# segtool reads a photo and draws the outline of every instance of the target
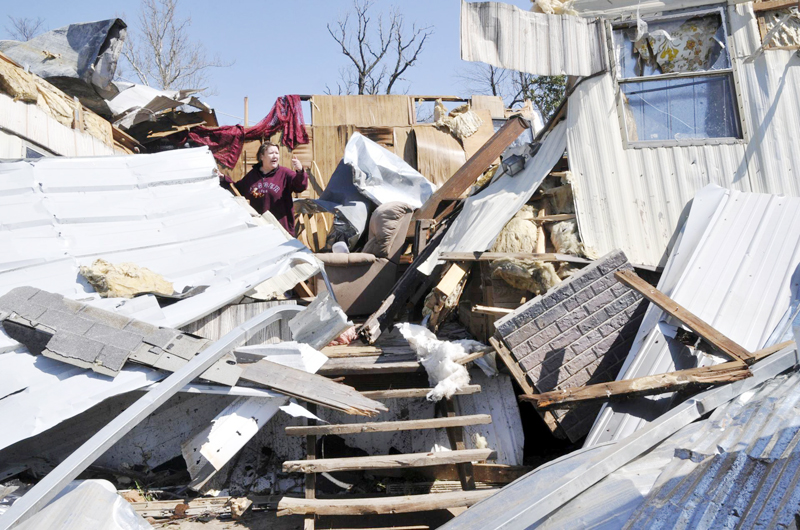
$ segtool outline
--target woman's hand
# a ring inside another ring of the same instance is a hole
[[[293,155],[291,161],[293,169],[298,172],[303,170],[303,167],[296,155]]]

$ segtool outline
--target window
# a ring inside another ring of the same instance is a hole
[[[723,18],[720,11],[698,14],[685,14],[615,27],[613,33],[614,50],[628,142],[635,144],[644,142],[673,143],[695,143],[699,140],[722,138],[734,139],[741,138],[731,67]]]

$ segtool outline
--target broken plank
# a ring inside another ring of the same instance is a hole
[[[496,458],[496,452],[491,449],[466,449],[450,451],[370,456],[362,457],[286,461],[283,464],[283,472],[320,473],[326,472],[385,469],[411,468],[479,461]]]
[[[494,347],[500,357],[522,389],[524,394],[534,394],[535,390],[526,373],[523,372],[517,361],[513,358],[511,353],[505,346],[501,339],[492,336],[489,340],[490,344]]]
[[[638,292],[669,315],[678,320],[707,341],[712,346],[733,359],[750,364],[755,361],[752,355],[746,350],[660,291],[643,280],[633,271],[618,271],[614,274],[617,280]]]
[[[440,202],[444,199],[455,199],[461,197],[464,192],[477,181],[484,172],[529,126],[528,122],[518,116],[507,119],[505,124],[434,193],[414,214],[413,219],[430,219],[434,217]]]
[[[408,496],[352,499],[320,499],[308,500],[299,498],[287,497],[282,498],[278,505],[278,516],[314,514],[319,515],[357,515],[406,513],[436,510],[458,507],[468,507],[496,493],[499,489],[484,489],[479,490]]]
[[[488,424],[492,422],[491,415],[485,414],[413,420],[367,423],[310,426],[287,426],[285,430],[286,434],[296,436],[312,434],[320,435],[369,433],[376,432],[392,432],[414,430],[418,430]]]
[[[330,380],[324,377],[274,363],[264,359],[258,362],[245,366],[241,378],[292,397],[349,414],[369,416],[373,416],[382,411],[388,410],[383,404],[365,397],[351,387]]]
[[[404,354],[400,355],[386,355],[363,357],[329,359],[317,373],[327,376],[336,375],[349,375],[395,373],[409,373],[424,370],[416,358],[416,354]]]
[[[336,358],[371,357],[379,356],[385,354],[392,355],[413,353],[413,350],[408,346],[387,346],[353,345],[338,345],[334,346],[327,346],[320,351],[331,359]]]
[[[442,252],[439,259],[446,261],[492,261],[504,258],[510,258],[524,260],[532,260],[550,262],[555,262],[560,261],[581,264],[590,264],[591,260],[572,255],[555,253],[509,253],[487,252],[479,252]]]
[[[485,314],[493,316],[503,316],[514,312],[516,310],[511,308],[491,307],[477,304],[472,307],[471,311],[472,313]]]
[[[753,11],[756,13],[773,10],[781,9],[789,7],[798,7],[798,0],[766,0],[768,1],[756,2],[753,3]]]
[[[164,518],[172,518],[175,514],[176,509],[185,516],[218,515],[230,514],[232,503],[247,499],[252,502],[252,507],[267,508],[274,509],[280,500],[280,496],[250,496],[248,497],[221,497],[173,500],[165,500],[134,502],[130,502],[133,509],[143,517]]]
[[[552,214],[550,215],[543,215],[535,217],[531,220],[532,222],[539,223],[558,222],[568,220],[572,220],[576,218],[575,214]]]
[[[532,402],[538,409],[565,408],[576,406],[589,402],[605,401],[614,398],[653,395],[685,389],[691,387],[704,388],[710,386],[724,384],[744,379],[752,375],[748,367],[739,361],[734,361],[713,366],[689,369],[668,373],[645,376],[638,378],[563,389],[541,394],[520,395],[519,399]]]
[[[372,391],[361,391],[363,396],[375,399],[419,398],[426,397],[434,388],[409,388],[407,389],[392,389]],[[480,385],[468,385],[457,392],[453,395],[466,395],[478,393],[481,391]]]
[[[490,346],[482,350],[469,354],[465,357],[456,360],[455,363],[463,365],[476,360],[495,350]]]

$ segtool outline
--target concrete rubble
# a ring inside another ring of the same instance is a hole
[[[26,42],[0,41],[0,418],[0,528],[99,528],[134,530],[216,519],[247,527],[271,526],[279,516],[292,528],[643,528],[795,527],[800,513],[798,449],[800,386],[800,156],[792,141],[797,131],[796,2],[734,2],[724,8],[698,0],[675,5],[615,0],[536,1],[530,11],[495,2],[461,2],[461,58],[534,75],[565,76],[565,96],[544,125],[530,103],[508,110],[500,97],[288,95],[278,99],[274,112],[289,109],[295,134],[254,139],[253,129],[221,127],[194,88],[163,91],[113,80],[127,26],[119,19],[69,25]],[[308,189],[293,195],[294,219],[257,211],[235,184],[248,172],[262,141],[273,140],[286,167],[295,156],[313,177]],[[417,122],[416,102],[435,103],[436,123]],[[304,123],[301,101],[314,107],[312,123]],[[213,139],[231,133],[235,147]],[[48,124],[44,136],[27,122]]]

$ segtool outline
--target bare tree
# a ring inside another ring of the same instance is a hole
[[[404,73],[416,63],[427,39],[434,32],[431,26],[418,27],[414,22],[410,29],[406,27],[403,15],[396,9],[390,12],[386,24],[382,13],[378,14],[377,20],[373,21],[370,11],[374,0],[354,0],[355,24],[351,25],[350,14],[346,15],[337,22],[335,31],[328,23],[327,28],[331,36],[339,45],[343,54],[349,59],[352,64],[340,71],[341,82],[338,86],[339,93],[374,94],[382,93],[391,94],[399,81],[404,81]]]
[[[475,94],[493,95],[502,97],[507,108],[513,108],[522,104],[529,99],[545,121],[549,118],[561,102],[564,96],[566,87],[566,76],[538,76],[516,71],[508,70],[481,63],[473,63],[456,74],[466,91]]]
[[[499,96],[505,101],[510,102],[516,94],[511,71],[493,66],[483,63],[472,62],[467,64],[456,73],[456,77],[460,80],[466,92],[473,94]]]
[[[44,24],[45,20],[39,16],[35,19],[29,18],[16,18],[18,17],[8,16],[11,25],[4,27],[13,40],[24,41],[28,41],[44,31],[46,31]]]
[[[232,66],[233,62],[224,62],[217,56],[208,58],[202,44],[189,39],[190,17],[180,18],[176,12],[179,0],[142,0],[136,33],[129,31],[125,46],[123,56],[140,83],[162,89],[198,89],[209,95],[209,69]]]

